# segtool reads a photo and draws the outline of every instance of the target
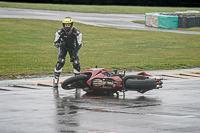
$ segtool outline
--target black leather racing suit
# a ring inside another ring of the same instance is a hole
[[[60,74],[65,63],[67,52],[69,53],[70,57],[70,62],[73,62],[74,73],[76,74],[80,74],[81,68],[81,64],[80,66],[78,52],[80,49],[82,45],[82,35],[80,31],[74,27],[73,28],[70,34],[67,34],[63,28],[60,29],[56,32],[55,37],[54,44],[58,49],[58,60],[54,70],[55,70],[55,77],[57,77],[58,78]]]

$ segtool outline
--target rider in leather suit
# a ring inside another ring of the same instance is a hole
[[[75,75],[79,75],[81,71],[81,66],[79,62],[79,59],[78,52],[80,49],[82,45],[82,33],[77,29],[73,26],[73,19],[69,17],[66,17],[66,18],[62,20],[63,27],[58,30],[55,35],[54,46],[58,48],[58,60],[54,70],[55,72],[54,71],[53,87],[58,87],[58,85],[59,77],[62,71],[62,69],[65,63],[67,53],[69,53],[70,58],[70,62],[74,63],[73,64],[74,72]]]

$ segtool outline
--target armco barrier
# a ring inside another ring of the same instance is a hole
[[[173,13],[146,13],[145,16],[146,25],[151,27],[168,28],[185,28],[196,27],[200,27],[200,16],[196,15],[185,15]]]

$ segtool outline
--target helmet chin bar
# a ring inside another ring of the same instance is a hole
[[[65,24],[63,24],[63,28],[66,32],[70,32],[73,28],[73,24],[72,23],[70,27],[65,27]]]
[[[64,29],[66,32],[70,32],[71,31],[71,27],[64,27]]]

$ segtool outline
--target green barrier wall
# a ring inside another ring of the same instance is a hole
[[[158,27],[161,28],[178,28],[178,16],[171,16],[159,15],[158,18]]]

